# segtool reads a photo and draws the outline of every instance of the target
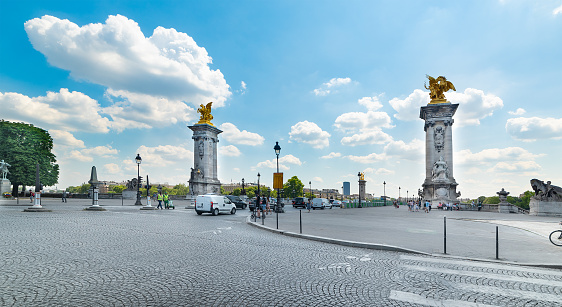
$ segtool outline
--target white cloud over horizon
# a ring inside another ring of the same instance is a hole
[[[240,156],[241,154],[240,150],[235,146],[233,145],[228,145],[224,146],[220,146],[218,150],[219,150],[219,155],[229,156],[234,157]]]
[[[546,117],[548,118],[532,117],[528,118],[522,117],[517,118],[511,118],[506,121],[506,131],[514,139],[527,142],[531,142],[540,139],[562,139],[562,118],[556,118]]]
[[[104,24],[98,23],[80,26],[66,19],[60,19],[53,16],[45,15],[40,18],[35,18],[25,22],[25,30],[34,48],[44,54],[50,64],[56,67],[70,71],[71,76],[79,80],[83,80],[102,85],[113,91],[118,91],[127,98],[129,94],[146,95],[152,96],[156,99],[163,98],[173,101],[183,101],[196,105],[213,101],[216,107],[222,106],[231,93],[222,73],[218,70],[210,70],[209,65],[213,62],[205,48],[198,46],[193,38],[172,28],[157,27],[150,37],[145,37],[137,23],[121,15],[110,15]]]
[[[288,164],[297,165],[302,165],[302,163],[299,158],[296,157],[290,154],[289,155],[285,155],[280,158],[279,159],[279,169],[282,170],[289,170],[291,166],[288,166]],[[257,164],[256,168],[263,168],[276,169],[277,167],[277,159],[271,159],[273,160],[268,160],[261,162]]]
[[[315,89],[313,91],[316,96],[325,96],[329,94],[334,92],[334,89],[351,83],[351,79],[349,78],[332,78],[327,82],[322,84],[321,88]]]
[[[232,123],[228,122],[221,124],[219,128],[224,132],[221,135],[224,139],[231,143],[239,145],[243,145],[256,146],[262,145],[265,139],[264,137],[256,133],[246,131],[246,130],[241,131]]]
[[[331,135],[327,132],[322,130],[317,124],[304,120],[306,121],[299,122],[291,127],[290,136],[290,140],[301,143],[312,145],[312,147],[320,149],[329,146],[329,139]]]

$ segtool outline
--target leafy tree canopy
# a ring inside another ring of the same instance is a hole
[[[304,185],[301,181],[297,176],[294,176],[287,180],[287,181],[283,186],[285,197],[292,198],[300,196],[303,196],[303,191]]]
[[[52,153],[53,145],[53,139],[46,130],[24,123],[16,123],[0,120],[0,159],[4,159],[10,166],[7,178],[13,183],[13,194],[17,191],[19,185],[31,186],[35,186],[36,168],[38,162],[40,166],[40,176],[41,184],[45,186],[51,186],[58,183],[59,170],[59,166],[56,162],[56,156]]]

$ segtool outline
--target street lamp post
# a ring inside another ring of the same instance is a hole
[[[277,214],[277,220],[278,218],[278,213],[282,213],[284,212],[283,208],[280,204],[280,195],[279,188],[277,188],[277,199],[276,206],[275,210]],[[278,143],[277,141],[275,147],[274,145],[274,150],[277,157],[277,173],[279,173],[279,157],[281,148]]]
[[[361,172],[358,173],[359,181],[359,194],[358,192],[359,196],[359,201],[358,208],[362,208],[361,201]]]
[[[259,172],[258,171],[257,177],[258,175],[258,186],[256,198],[257,201],[257,197],[261,196],[260,195],[260,176],[261,176]],[[256,204],[257,206],[262,204]]]
[[[401,199],[400,194],[401,186],[400,188],[399,186],[399,197],[398,202],[402,201],[401,200],[400,197]]]
[[[342,185],[342,193],[341,200],[343,204],[344,196],[344,194],[343,196],[344,192],[344,190],[343,192],[344,188]]]
[[[244,178],[242,178],[242,190],[241,194],[244,195],[246,195],[244,185],[244,181],[245,183]]]
[[[309,190],[310,198],[312,198],[312,192],[311,185],[311,181],[309,181]]]
[[[383,181],[384,196],[384,206],[386,206],[386,194],[385,189],[386,183],[387,182]]]
[[[406,203],[408,203],[408,191],[407,189],[406,199]]]
[[[137,197],[135,205],[142,205],[141,201],[140,200],[140,165],[142,161],[142,159],[140,156],[140,154],[137,154],[135,161],[136,162],[138,167],[137,182]]]

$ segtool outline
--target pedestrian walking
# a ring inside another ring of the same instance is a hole
[[[269,198],[266,198],[266,210],[267,214],[271,214],[270,203],[270,202]]]
[[[255,209],[257,212],[257,218],[260,218],[261,210],[260,211],[261,207],[261,200],[259,195],[256,195],[256,204]]]
[[[312,200],[308,199],[307,206],[308,211],[310,214],[311,206],[311,201]]]
[[[425,201],[424,206],[424,211],[427,213],[429,213],[429,202],[427,201]]]
[[[65,189],[62,193],[62,202],[65,203],[67,202],[67,193]]]
[[[33,191],[31,189],[29,190],[30,196],[30,203],[33,203],[33,199],[35,195]]]
[[[162,207],[163,196],[161,192],[160,191],[157,197],[158,203],[157,210],[159,207],[162,211],[163,208]]]
[[[164,203],[166,209],[169,209],[169,196],[167,192],[166,191],[163,197]]]

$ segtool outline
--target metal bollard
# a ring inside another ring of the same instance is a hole
[[[444,218],[444,254],[448,253],[446,251],[446,215]]]
[[[496,226],[496,259],[499,259],[499,241],[498,226]]]
[[[302,210],[299,210],[300,218],[300,234],[302,234]]]

